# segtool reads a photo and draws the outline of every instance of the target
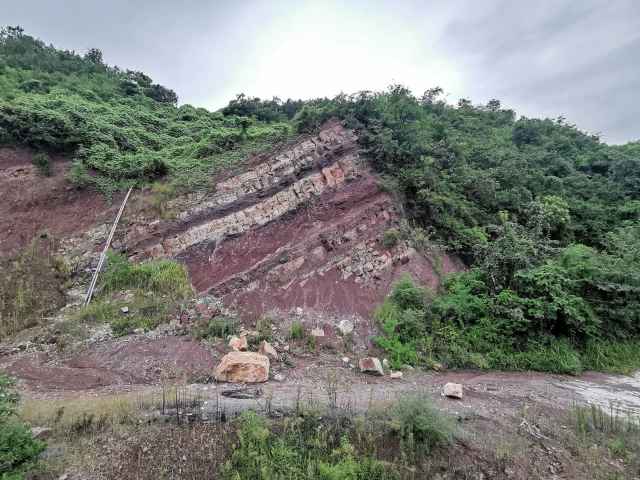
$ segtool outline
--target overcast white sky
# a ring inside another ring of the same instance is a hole
[[[452,103],[464,96],[479,104],[495,98],[524,116],[563,116],[585,130],[601,134],[606,141],[617,143],[640,139],[640,0],[537,0],[361,1],[247,0],[243,1],[167,0],[0,0],[0,24],[22,25],[27,32],[57,46],[82,52],[91,47],[102,48],[106,62],[125,68],[141,70],[177,92],[181,102],[218,109],[239,92],[262,97],[307,98],[383,88],[392,83],[404,83],[417,94],[432,86],[442,86]]]

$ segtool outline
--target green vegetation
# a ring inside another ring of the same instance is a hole
[[[14,334],[23,329],[33,327],[41,323],[45,317],[64,305],[64,297],[63,288],[69,275],[68,266],[58,257],[53,254],[56,247],[56,241],[44,234],[32,240],[31,244],[14,256],[0,259],[0,313],[0,339]]]
[[[18,395],[12,390],[13,382],[6,376],[0,374],[0,480],[18,480],[23,479],[26,472],[34,467],[38,456],[45,448],[45,444],[33,438],[31,430],[16,417],[16,409],[19,399]]]
[[[217,316],[204,322],[202,322],[197,324],[194,329],[194,335],[198,338],[204,339],[207,338],[217,338],[225,339],[230,335],[234,335],[238,333],[239,329],[239,324],[237,318],[221,315]]]
[[[305,336],[305,332],[303,324],[299,321],[293,321],[290,327],[289,334],[289,338],[292,340],[300,340],[304,338]]]
[[[365,417],[335,413],[327,416],[310,411],[298,417],[289,418],[283,423],[270,422],[252,412],[246,412],[239,418],[238,444],[223,468],[224,477],[231,479],[265,478],[334,480],[341,479],[389,479],[406,478],[399,474],[399,466],[415,467],[420,465],[435,448],[445,447],[452,443],[454,438],[454,427],[451,419],[435,410],[425,397],[410,396],[400,399],[387,413],[377,412]],[[385,447],[385,442],[399,446],[391,450]]]
[[[71,177],[77,185],[94,187],[108,194],[135,184],[165,177],[178,187],[189,189],[210,187],[210,174],[244,159],[251,152],[263,150],[277,142],[289,138],[292,129],[284,122],[250,121],[245,117],[215,113],[188,105],[177,106],[177,96],[173,91],[155,83],[145,73],[104,65],[100,51],[92,48],[84,57],[68,51],[61,51],[27,35],[18,27],[8,27],[0,30],[0,144],[23,144],[42,151],[63,153],[75,159]]]
[[[210,175],[297,133],[315,132],[324,121],[336,117],[358,131],[360,144],[381,176],[383,186],[402,202],[409,221],[398,231],[386,231],[383,242],[389,248],[402,237],[424,252],[432,245],[462,258],[469,270],[446,280],[442,289],[420,303],[406,304],[391,297],[376,315],[384,331],[377,343],[391,353],[393,364],[442,362],[454,367],[535,369],[574,373],[586,368],[627,372],[640,365],[640,141],[612,147],[564,120],[518,118],[495,99],[482,106],[463,98],[454,106],[442,100],[442,88],[432,88],[419,97],[397,84],[382,92],[367,92],[306,101],[265,100],[240,95],[218,113],[185,105],[177,107],[177,96],[142,73],[104,65],[100,50],[92,49],[84,55],[60,51],[29,36],[17,27],[6,27],[0,34],[0,144],[24,144],[44,153],[61,152],[75,159],[71,177],[78,185],[92,186],[108,193],[138,183],[154,182],[155,205],[160,215],[170,217],[166,202],[179,191],[210,187]],[[105,291],[116,291],[131,281],[141,291],[165,287],[144,282],[171,282],[176,279],[172,266],[151,264],[119,273],[105,283]],[[139,323],[130,316],[120,318],[117,330],[125,333]],[[44,174],[50,166],[46,156],[38,155],[36,161]],[[167,313],[159,305],[146,305],[156,318]]]
[[[184,266],[175,261],[162,259],[135,264],[130,263],[125,256],[109,252],[106,271],[101,275],[101,289],[106,293],[110,293],[133,288],[141,290],[151,291],[159,295],[166,295],[178,299],[184,299],[192,294],[192,289]]]
[[[588,406],[575,406],[571,409],[570,416],[571,423],[581,447],[586,449],[593,445],[604,446],[612,457],[622,459],[630,465],[631,469],[637,469],[640,465],[640,419],[616,410],[612,407],[607,411],[596,405]]]
[[[300,131],[312,131],[326,119],[337,116],[359,131],[360,140],[376,169],[386,177],[384,184],[401,198],[410,222],[423,232],[420,237],[432,239],[467,262],[470,271],[451,277],[430,303],[403,305],[390,298],[377,314],[384,333],[377,343],[391,352],[395,364],[440,361],[456,367],[535,369],[573,373],[592,367],[625,371],[640,367],[637,343],[640,331],[640,143],[608,147],[595,136],[586,134],[561,118],[554,120],[516,119],[514,111],[502,109],[497,99],[478,107],[463,99],[454,107],[439,99],[441,89],[431,89],[418,99],[402,86],[393,86],[386,92],[341,95],[333,99],[307,102],[293,120]],[[593,350],[596,343],[611,345],[606,353]],[[623,340],[626,348],[614,347]]]
[[[223,468],[223,477],[230,479],[266,478],[279,479],[320,479],[324,480],[343,479],[386,479],[397,478],[387,471],[382,463],[367,456],[361,457],[357,456],[354,448],[345,435],[337,439],[329,437],[337,432],[307,429],[312,425],[304,425],[305,419],[299,420],[302,424],[288,425],[284,432],[274,435],[270,430],[265,419],[252,412],[245,412],[240,419],[240,427],[238,431],[238,447],[234,449],[230,459]]]
[[[382,241],[383,245],[387,248],[391,248],[395,246],[401,238],[401,234],[399,230],[395,228],[390,228],[384,232]]]
[[[99,279],[99,294],[92,303],[77,312],[73,320],[83,323],[110,323],[115,335],[126,335],[137,329],[150,330],[167,321],[170,315],[175,312],[180,302],[189,298],[193,292],[184,266],[173,260],[157,260],[134,264],[130,263],[123,255],[109,253],[107,267]]]
[[[42,152],[37,152],[39,153],[34,154],[32,160],[34,165],[39,171],[43,176],[50,176],[52,172],[51,169],[51,161],[49,157],[46,153]]]

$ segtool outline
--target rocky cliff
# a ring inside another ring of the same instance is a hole
[[[316,136],[305,138],[269,156],[257,157],[244,172],[219,180],[213,194],[197,194],[173,202],[172,209],[179,212],[175,219],[167,221],[139,221],[130,225],[124,242],[131,257],[138,259],[154,257],[174,257],[187,264],[196,291],[221,297],[231,306],[250,314],[262,314],[274,310],[287,311],[297,308],[320,313],[368,315],[389,290],[391,283],[404,273],[410,273],[419,281],[431,287],[437,287],[440,275],[460,268],[459,263],[445,254],[435,258],[425,258],[403,242],[385,248],[382,241],[384,232],[398,225],[400,214],[390,195],[382,191],[360,152],[355,134],[337,122],[327,123]]]

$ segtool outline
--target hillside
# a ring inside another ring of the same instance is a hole
[[[452,106],[437,87],[417,96],[399,84],[382,91],[308,100],[265,100],[240,94],[218,112],[179,103],[175,92],[139,72],[106,65],[98,48],[81,55],[56,49],[12,26],[0,32],[0,253],[0,370],[15,378],[26,399],[21,419],[48,428],[67,453],[95,432],[94,455],[106,444],[133,478],[157,478],[158,472],[128,463],[133,445],[118,440],[120,424],[136,439],[148,436],[138,418],[166,418],[167,395],[173,395],[176,422],[202,420],[203,436],[238,435],[251,451],[223,452],[212,461],[227,478],[256,478],[240,455],[278,456],[264,442],[265,436],[289,432],[281,446],[297,474],[277,477],[278,461],[260,466],[275,478],[303,478],[312,469],[319,478],[414,478],[397,471],[431,475],[456,465],[447,478],[582,478],[610,471],[571,450],[582,434],[555,431],[552,424],[586,412],[575,406],[595,399],[596,410],[617,398],[625,415],[639,412],[637,380],[591,372],[578,379],[523,373],[480,373],[476,370],[532,371],[579,375],[588,370],[629,375],[640,368],[640,142],[609,146],[565,120],[521,118],[495,100],[479,106],[464,98]],[[371,403],[421,392],[448,414],[460,410],[436,395],[447,381],[465,383],[465,405],[457,420],[477,436],[468,441],[430,406],[409,400],[377,417]],[[638,445],[631,437],[637,430],[600,430],[596,441],[615,471],[633,472]],[[313,426],[262,423],[248,417],[223,432],[225,415],[250,408],[242,395],[264,399],[266,413],[274,406]],[[265,378],[254,364],[231,369],[230,377],[259,375],[267,390],[225,389],[218,371],[234,353],[267,358]],[[118,229],[93,303],[80,306],[119,204],[130,186],[134,191]],[[499,436],[534,438],[541,444],[496,461]],[[80,405],[92,395],[120,405],[127,413],[98,412]],[[325,405],[338,417],[327,436],[311,432],[324,421],[311,412]],[[55,400],[77,402],[78,413],[56,413],[46,403]],[[69,455],[62,463],[82,478],[91,467]],[[105,478],[114,478],[115,467],[93,458]],[[153,430],[151,450],[160,448],[167,431]],[[547,477],[547,463],[562,465],[563,477]],[[379,431],[360,432],[356,412]],[[310,395],[304,414],[298,416],[302,389]],[[10,385],[0,374],[0,408]],[[214,468],[188,459],[193,472]],[[533,398],[536,414],[520,413]],[[221,410],[219,394],[234,396]],[[439,461],[428,455],[432,448],[442,449]],[[616,451],[605,442],[629,442]],[[488,434],[490,448],[475,441]],[[27,455],[18,474],[32,466]],[[466,470],[485,477],[455,476]],[[139,399],[117,397],[133,390]],[[349,405],[338,407],[337,391]]]

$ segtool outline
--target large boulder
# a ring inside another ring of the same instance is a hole
[[[463,388],[461,384],[451,382],[444,385],[443,391],[443,395],[450,398],[461,399],[463,398]]]
[[[361,372],[382,376],[384,375],[384,371],[381,363],[379,359],[375,357],[365,357],[359,360],[359,367]]]
[[[214,374],[215,380],[221,382],[244,383],[260,383],[268,380],[270,365],[269,358],[258,353],[233,351],[225,355],[219,364],[215,369]]]

